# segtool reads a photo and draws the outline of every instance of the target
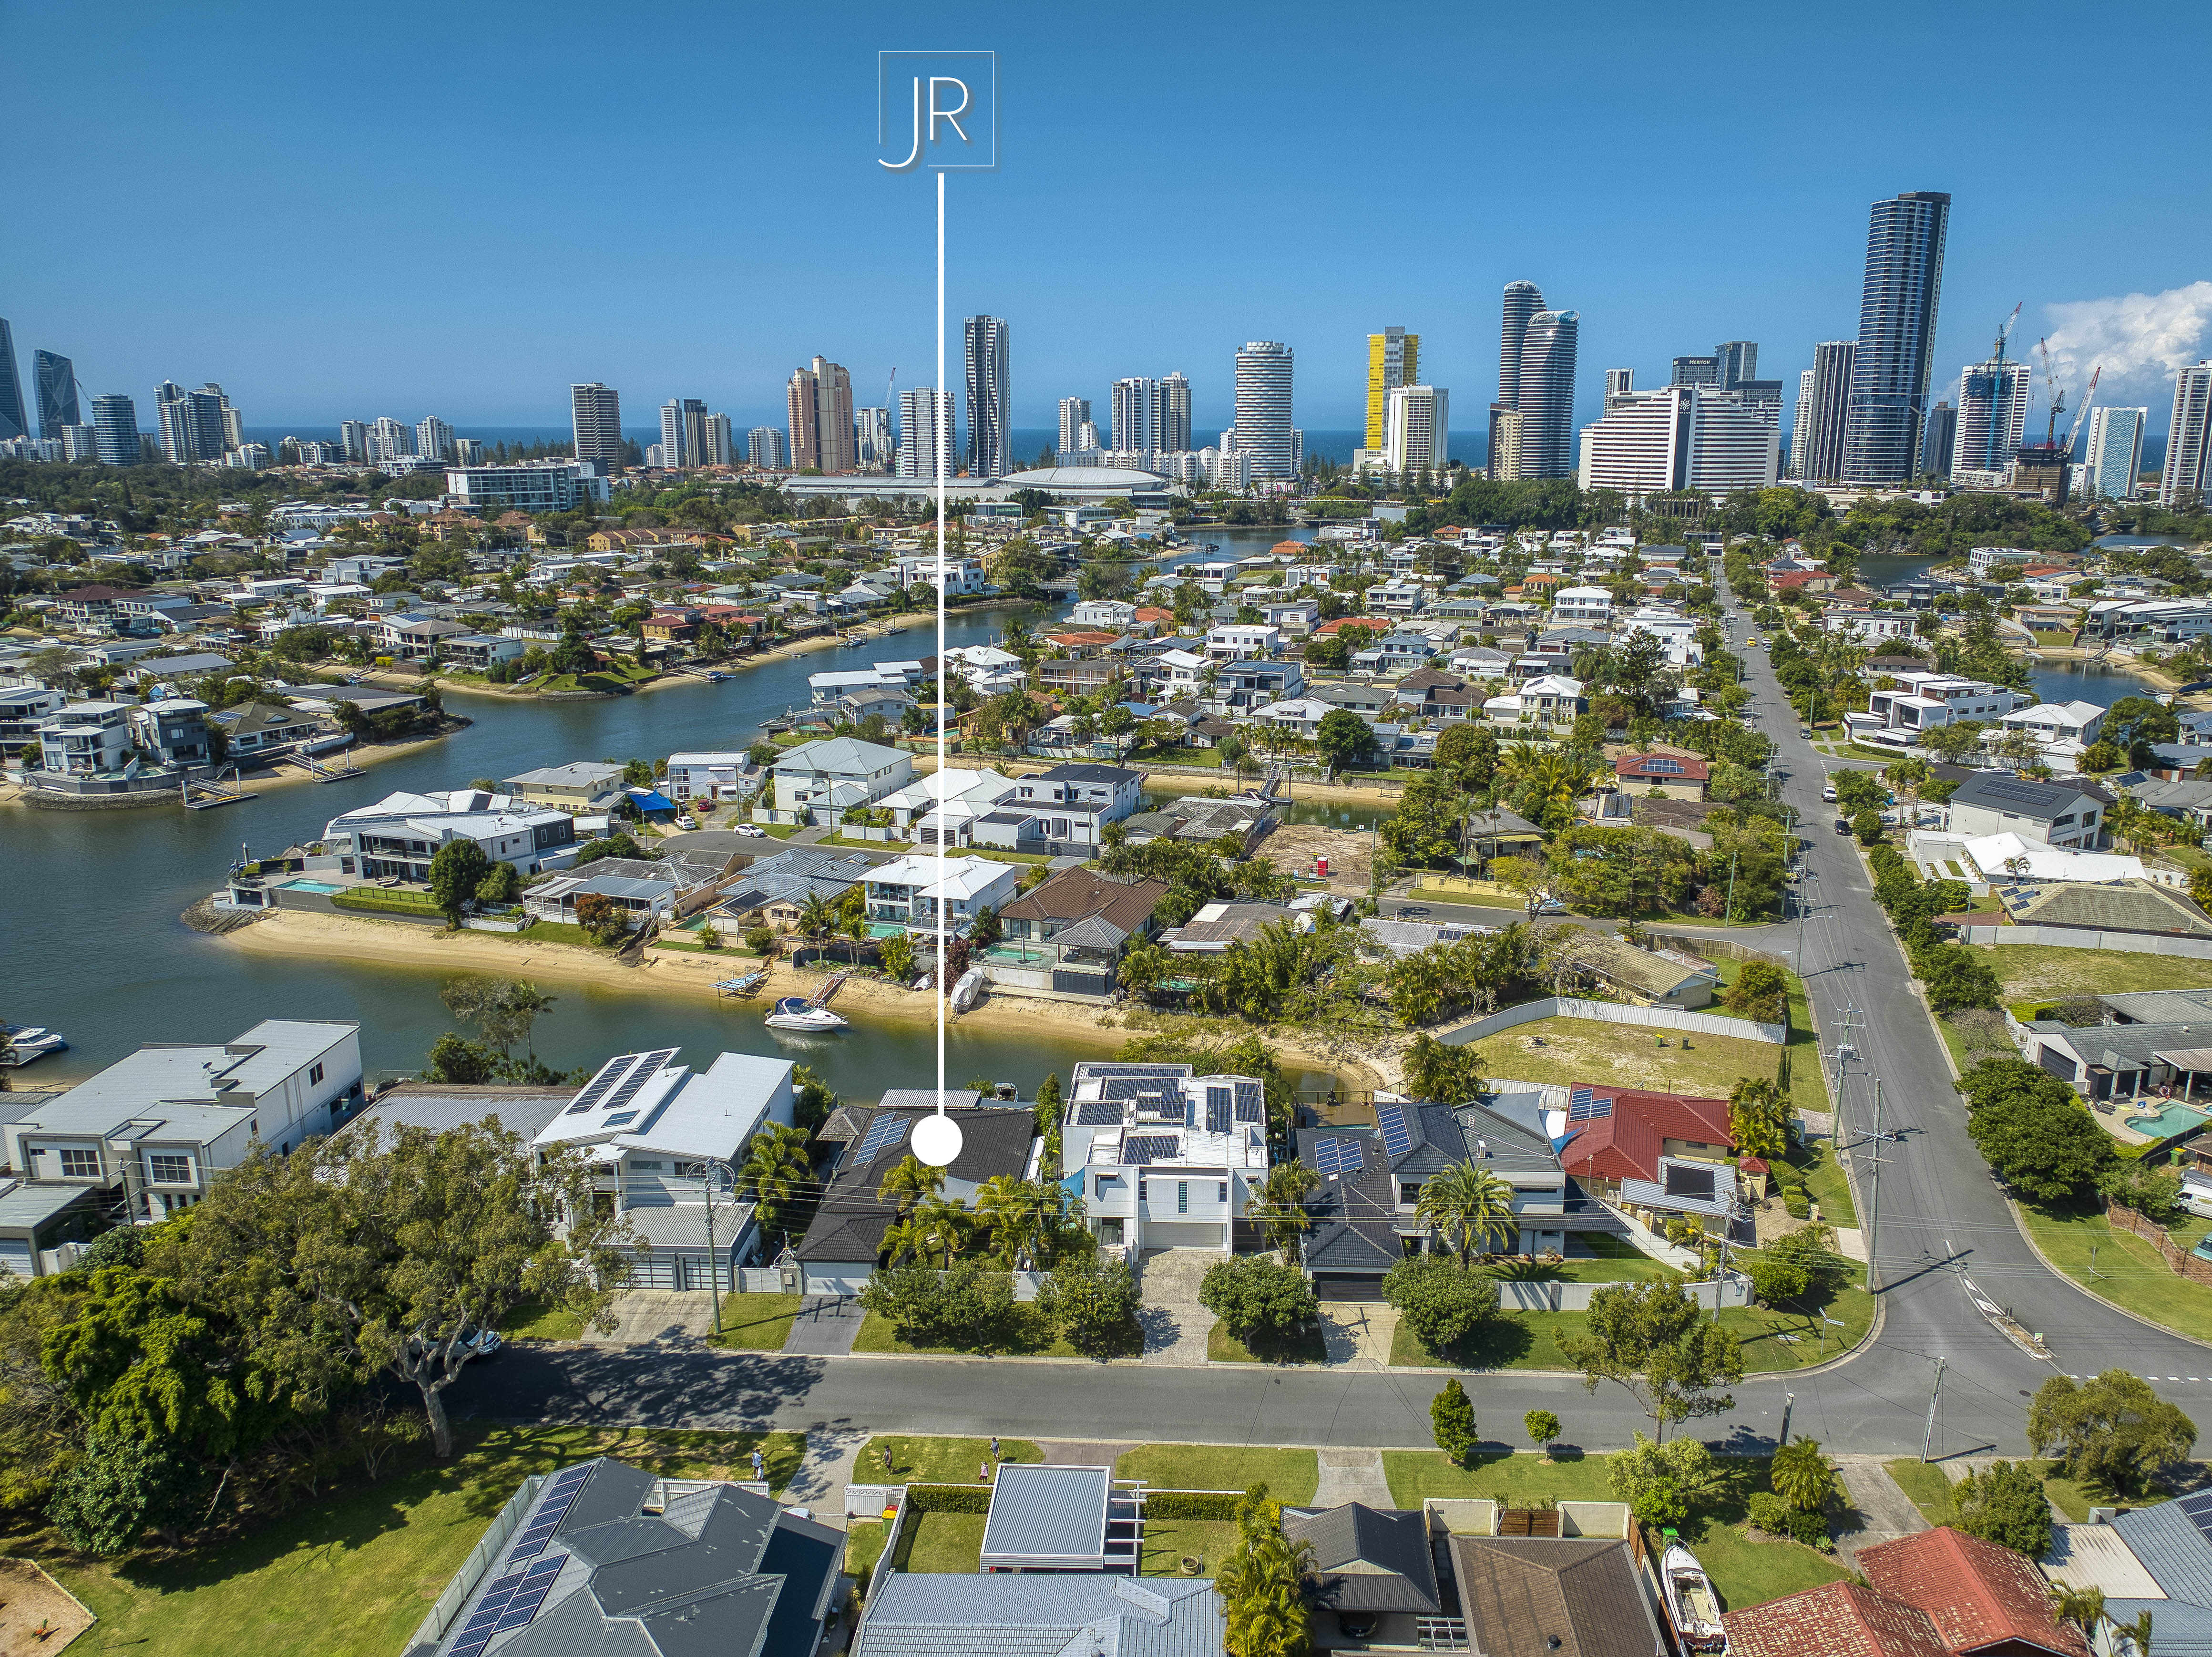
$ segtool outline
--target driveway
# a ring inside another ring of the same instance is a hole
[[[848,1355],[864,1320],[865,1312],[857,1300],[848,1296],[806,1295],[793,1324],[782,1351],[821,1355]]]
[[[622,1346],[672,1342],[692,1343],[707,1334],[712,1329],[712,1298],[707,1291],[678,1291],[633,1288],[616,1295],[611,1306],[617,1324],[612,1331],[603,1334],[588,1327],[581,1338],[586,1344]]]
[[[1224,1257],[1215,1252],[1193,1249],[1172,1249],[1144,1252],[1138,1266],[1138,1282],[1142,1305],[1139,1314],[1145,1337],[1144,1363],[1200,1367],[1206,1362],[1207,1335],[1218,1319],[1198,1301],[1200,1286],[1207,1269]]]

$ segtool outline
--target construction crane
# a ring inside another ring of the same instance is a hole
[[[2039,339],[2038,345],[2046,390],[2050,401],[2047,417],[2045,449],[2053,449],[2056,446],[2056,422],[2057,415],[2064,411],[2064,393],[2056,384],[2046,337]]]
[[[2007,382],[2005,375],[2006,345],[2024,306],[2024,301],[2019,302],[1997,331],[1993,344],[1989,385],[1989,410],[1988,428],[1984,444],[1984,467],[1991,470],[2002,470],[2009,459],[2002,451],[2003,436],[2010,420],[2000,420],[1998,399]]]
[[[2083,423],[2087,418],[2093,405],[2101,372],[2101,364],[2093,369],[2092,378],[2069,425],[2067,451],[2069,456],[2074,450],[2076,436],[2083,431]]]

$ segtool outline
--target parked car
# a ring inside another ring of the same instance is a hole
[[[734,832],[741,836],[751,838],[765,837],[766,830],[758,825],[749,823],[741,823],[734,826]]]
[[[695,818],[688,813],[676,817],[675,826],[680,831],[689,832],[696,830],[698,825]]]
[[[1839,817],[1835,823],[1835,832],[1841,835],[1849,835],[1851,832],[1850,825],[1848,820]]]
[[[1822,798],[1824,802],[1833,803],[1837,801],[1838,797],[1836,786],[1832,783],[1823,787]]]

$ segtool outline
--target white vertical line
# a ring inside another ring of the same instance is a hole
[[[937,369],[932,417],[937,459],[937,760],[936,780],[939,802],[936,852],[938,942],[936,1057],[939,1114],[942,1114],[946,1085],[946,1026],[952,984],[946,980],[949,950],[945,847],[947,814],[943,807],[948,763],[946,728],[946,493],[951,435],[944,414],[948,403],[945,352],[945,172],[937,172]]]

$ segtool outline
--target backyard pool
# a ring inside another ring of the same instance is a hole
[[[2140,1115],[2124,1118],[2124,1126],[2154,1138],[2162,1139],[2203,1128],[2209,1119],[2204,1112],[2172,1104],[2155,1115]]]
[[[1029,947],[1017,943],[1001,942],[990,945],[981,952],[984,959],[999,964],[1012,966],[1044,965],[1053,960],[1054,952],[1048,949]]]
[[[292,880],[284,883],[287,889],[330,895],[347,890],[345,886],[327,882],[301,878]]]

